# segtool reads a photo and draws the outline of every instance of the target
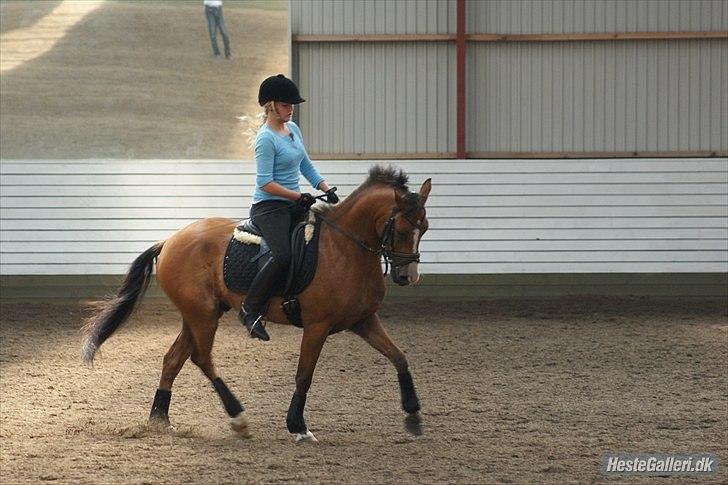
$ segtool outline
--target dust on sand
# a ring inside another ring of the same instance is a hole
[[[101,347],[93,368],[81,364],[79,325],[82,315],[78,303],[2,303],[0,399],[0,478],[3,483],[240,483],[301,481],[311,483],[579,483],[610,480],[600,474],[600,458],[606,452],[710,452],[722,460],[718,476],[663,478],[664,482],[725,482],[728,441],[726,357],[728,330],[724,302],[599,298],[564,298],[556,300],[386,304],[380,313],[391,335],[407,354],[423,408],[424,436],[416,437],[405,433],[394,367],[352,333],[334,334],[325,345],[308,399],[305,418],[320,443],[295,445],[285,429],[285,416],[293,386],[301,331],[288,326],[271,326],[272,342],[250,341],[231,313],[222,318],[213,355],[220,375],[245,405],[254,437],[245,441],[234,436],[213,388],[194,365],[188,361],[174,384],[170,414],[174,430],[160,430],[145,423],[158,380],[163,356],[179,330],[179,315],[162,300],[146,300],[132,320]],[[630,483],[652,483],[655,478],[630,478]]]

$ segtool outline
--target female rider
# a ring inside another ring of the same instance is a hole
[[[253,280],[240,311],[239,318],[248,330],[251,337],[266,341],[270,338],[263,325],[262,315],[276,283],[289,267],[291,256],[289,237],[291,224],[299,220],[308,208],[316,202],[310,193],[301,193],[298,180],[302,174],[312,186],[326,193],[328,203],[337,203],[339,199],[313,165],[305,149],[299,127],[291,119],[295,105],[304,102],[295,83],[281,74],[266,78],[259,87],[258,103],[264,108],[265,121],[258,131],[255,140],[256,182],[250,216],[254,223],[258,226],[270,248],[271,256]]]

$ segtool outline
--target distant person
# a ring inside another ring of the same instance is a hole
[[[225,59],[231,59],[229,37],[224,22],[222,6],[222,0],[203,0],[210,39],[214,56],[219,57],[220,55],[220,51],[217,42],[217,31],[219,28],[224,43]]]

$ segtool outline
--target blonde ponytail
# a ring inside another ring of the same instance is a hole
[[[246,140],[247,144],[251,151],[254,151],[255,147],[255,142],[257,134],[260,128],[266,123],[268,114],[270,111],[274,111],[273,101],[270,101],[263,106],[263,110],[257,114],[253,115],[243,115],[237,117],[243,125],[242,133]]]

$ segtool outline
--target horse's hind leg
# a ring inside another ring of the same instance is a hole
[[[230,419],[231,428],[242,437],[250,437],[247,418],[243,414],[244,408],[228,388],[224,382],[217,374],[211,356],[215,333],[218,325],[218,315],[212,315],[208,317],[196,318],[190,328],[193,343],[192,360],[208,378],[217,392]]]
[[[183,322],[182,330],[173,344],[165,356],[163,362],[163,367],[159,385],[155,395],[149,419],[150,422],[156,422],[169,425],[169,418],[168,414],[171,397],[171,389],[174,381],[184,364],[191,354],[192,350],[192,339],[187,325]]]
[[[422,433],[421,424],[420,405],[404,353],[396,346],[382,325],[376,313],[354,326],[351,330],[361,337],[368,343],[391,361],[397,370],[400,388],[402,408],[408,415],[405,419],[405,425],[408,431],[417,435]]]
[[[290,433],[296,434],[296,441],[317,441],[313,434],[307,428],[304,418],[304,410],[307,393],[310,388],[316,364],[330,329],[324,324],[312,326],[308,326],[304,328],[296,377],[296,389],[289,407],[286,420],[287,426]]]

